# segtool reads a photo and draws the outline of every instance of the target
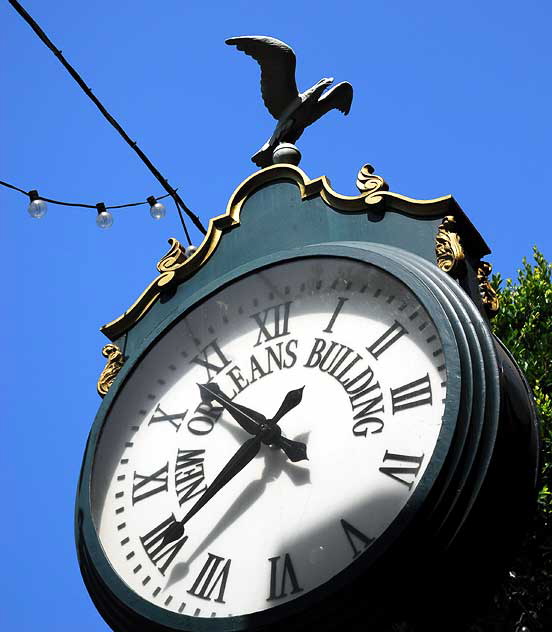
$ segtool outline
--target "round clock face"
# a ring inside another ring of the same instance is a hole
[[[384,546],[390,526],[407,522],[405,508],[417,490],[439,442],[447,385],[445,354],[437,328],[418,298],[402,282],[375,265],[337,257],[308,257],[274,265],[233,282],[191,310],[148,350],[123,386],[106,418],[95,454],[91,490],[93,521],[105,554],[116,574],[142,599],[169,611],[193,617],[223,618],[265,611],[292,600],[298,600]]]

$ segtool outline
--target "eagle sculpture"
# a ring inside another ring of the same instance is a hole
[[[343,81],[324,93],[324,90],[333,83],[334,78],[323,78],[303,93],[298,92],[295,78],[296,58],[293,50],[283,42],[274,38],[263,36],[243,36],[226,39],[226,44],[233,45],[257,61],[261,68],[261,92],[264,103],[272,116],[278,121],[272,136],[252,158],[253,162],[261,168],[272,164],[273,151],[282,142],[295,143],[306,128],[330,110],[335,108],[347,115],[351,106],[353,95],[352,84]]]

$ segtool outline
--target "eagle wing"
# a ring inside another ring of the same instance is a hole
[[[283,42],[274,38],[262,36],[242,36],[227,39],[226,44],[236,46],[238,50],[242,51],[257,61],[261,69],[261,91],[263,100],[271,115],[278,120],[285,109],[292,101],[298,97],[298,91],[295,79],[296,58],[292,49]]]
[[[345,116],[349,113],[353,98],[353,89],[351,84],[347,82],[341,82],[322,95],[313,109],[312,115],[312,119],[309,123],[309,125],[313,123],[333,108],[340,110]]]

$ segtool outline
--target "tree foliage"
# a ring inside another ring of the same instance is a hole
[[[534,265],[524,258],[516,280],[508,279],[504,280],[498,275],[493,276],[492,283],[500,297],[500,310],[493,322],[494,333],[505,343],[524,373],[533,391],[541,425],[541,477],[539,485],[537,509],[519,553],[513,563],[505,581],[495,594],[494,602],[489,612],[472,627],[472,631],[493,632],[541,632],[552,630],[552,266],[538,249],[534,247]]]

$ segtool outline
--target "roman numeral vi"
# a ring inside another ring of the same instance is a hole
[[[280,556],[274,557],[269,559],[271,566],[270,589],[270,593],[267,601],[284,598],[288,594],[295,594],[303,591],[299,585],[295,571],[290,558],[289,554],[286,554],[280,571]]]

